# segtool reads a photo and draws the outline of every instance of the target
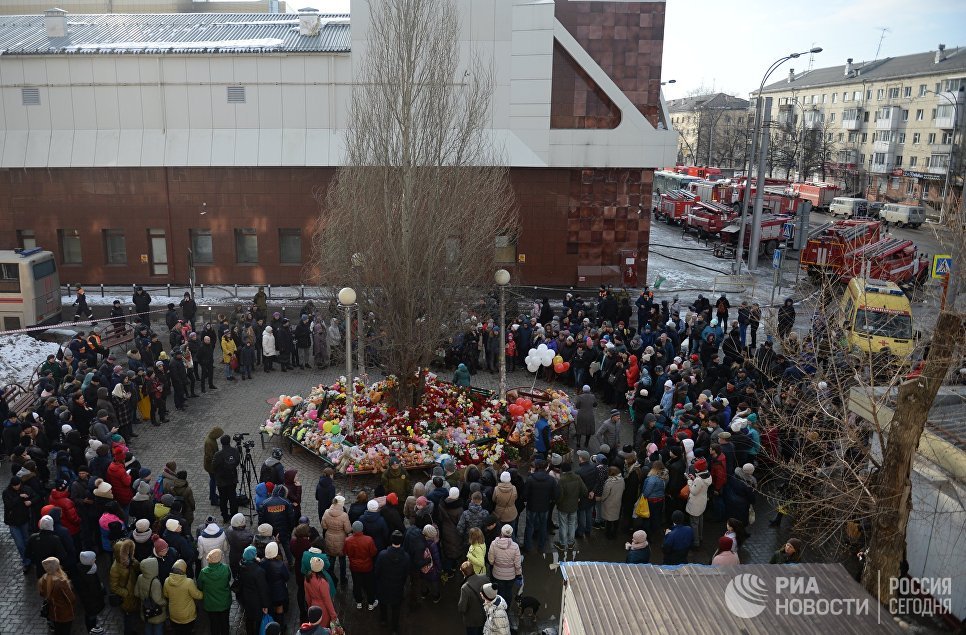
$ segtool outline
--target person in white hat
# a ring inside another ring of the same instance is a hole
[[[498,635],[507,635],[511,634],[509,618],[507,614],[508,605],[506,600],[498,594],[497,588],[491,583],[484,585],[481,594],[484,606],[484,611],[486,615],[486,621],[483,632],[487,634]]]
[[[197,588],[204,593],[203,607],[208,616],[209,630],[210,635],[229,635],[230,631],[229,622],[229,617],[232,600],[232,595],[230,590],[231,578],[230,570],[223,562],[223,553],[221,549],[216,548],[207,552],[205,559],[206,565],[198,575]]]

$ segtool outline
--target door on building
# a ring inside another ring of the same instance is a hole
[[[167,248],[166,233],[164,229],[149,229],[149,257],[152,276],[157,276],[168,275],[168,255]]]

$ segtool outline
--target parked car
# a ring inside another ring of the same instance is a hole
[[[902,227],[907,226],[911,228],[917,228],[925,222],[925,209],[921,206],[914,206],[890,203],[885,205],[880,214],[881,219],[889,224],[894,224],[898,227]]]

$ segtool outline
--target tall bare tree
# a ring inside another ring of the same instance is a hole
[[[497,237],[516,238],[517,214],[507,171],[486,134],[491,115],[492,77],[488,66],[476,56],[461,57],[459,16],[451,0],[382,0],[373,3],[366,52],[359,83],[353,91],[346,141],[346,162],[328,188],[314,239],[313,272],[319,284],[355,286],[363,309],[375,313],[377,334],[370,344],[387,370],[401,378],[396,400],[401,405],[417,404],[422,391],[417,378],[419,369],[427,366],[437,345],[458,326],[459,312],[467,300],[492,284]]]

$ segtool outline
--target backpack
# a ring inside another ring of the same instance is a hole
[[[155,482],[152,488],[152,498],[155,503],[160,503],[163,495],[163,482],[164,478],[162,474]]]
[[[428,547],[424,549],[423,556],[424,559],[428,559],[428,563],[420,568],[421,573],[428,574],[432,571],[434,567],[432,553]]]

